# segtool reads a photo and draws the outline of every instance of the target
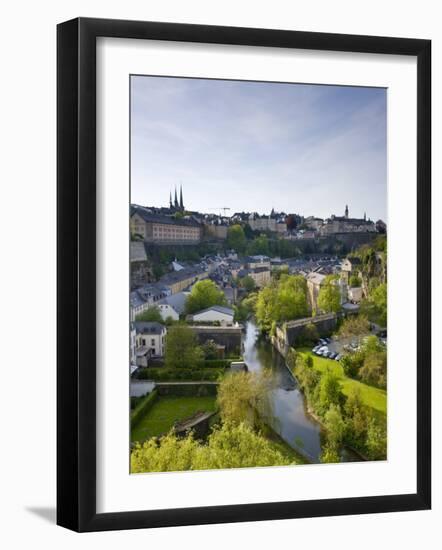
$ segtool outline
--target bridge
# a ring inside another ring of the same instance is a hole
[[[202,438],[206,436],[209,430],[210,426],[210,418],[216,414],[216,412],[198,411],[190,417],[179,422],[175,423],[173,428],[175,432],[178,436],[185,436],[191,431],[193,432],[196,438]]]

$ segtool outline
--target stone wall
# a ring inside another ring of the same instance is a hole
[[[242,350],[242,331],[241,327],[229,327],[207,326],[196,326],[190,326],[196,335],[200,346],[209,340],[213,340],[217,344],[221,346],[225,346],[225,356],[237,356],[241,354]]]
[[[275,335],[271,339],[272,343],[277,350],[285,357],[289,347],[296,347],[298,338],[303,336],[303,332],[305,327],[310,324],[314,324],[320,337],[328,336],[336,329],[337,323],[337,315],[332,313],[306,318],[300,319],[286,323],[283,327],[277,327]]]

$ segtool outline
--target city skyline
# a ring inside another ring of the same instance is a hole
[[[268,211],[264,212],[251,209],[245,209],[235,210],[233,213],[230,209],[226,213],[226,208],[220,207],[218,208],[210,209],[210,211],[202,210],[197,212],[201,214],[213,214],[225,218],[229,218],[238,213],[244,213],[257,214],[263,217],[270,216],[273,210],[275,214],[283,213],[287,215],[292,214],[297,214],[305,218],[312,216],[315,217],[320,217],[313,213],[305,217],[302,212],[298,212],[288,209],[279,211],[271,207]],[[167,201],[162,204],[150,204],[130,203],[147,208],[166,208],[170,206],[174,207],[175,199],[175,192],[178,202],[179,207],[185,192],[182,185],[174,186],[169,192]],[[351,218],[362,219],[365,217],[374,221],[378,221],[369,216],[365,210],[360,216],[354,215],[351,211],[351,205],[346,203],[343,207],[341,212],[335,212],[321,219],[329,219],[332,215],[345,217],[347,207],[348,209],[348,217]],[[197,211],[187,204],[183,200],[184,210],[190,212],[195,212]]]
[[[228,207],[227,216],[244,211],[268,215],[271,210],[328,218],[332,215],[343,216],[345,205],[349,205],[350,217],[362,218],[366,212],[367,218],[387,220],[386,187],[386,90],[377,88],[356,88],[329,86],[136,76],[131,79],[131,202],[147,206],[168,206],[170,193],[183,188],[185,206],[190,210],[216,214],[224,213],[223,207]]]

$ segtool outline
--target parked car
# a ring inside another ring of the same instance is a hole
[[[337,355],[338,354],[334,352],[330,352],[328,356],[330,360],[331,359],[335,359]]]
[[[335,358],[336,361],[338,361],[342,358],[342,354],[340,354],[338,353]]]

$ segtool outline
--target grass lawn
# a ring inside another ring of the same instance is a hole
[[[216,396],[199,397],[177,396],[159,397],[154,405],[138,423],[131,433],[131,442],[137,441],[141,442],[151,437],[160,435],[169,431],[175,422],[186,418],[199,411],[216,411]]]
[[[386,414],[387,402],[387,393],[385,390],[374,387],[353,379],[346,376],[340,363],[337,361],[317,356],[311,352],[308,348],[300,348],[297,350],[303,357],[310,355],[313,359],[313,365],[316,370],[323,372],[329,367],[340,379],[343,393],[348,396],[351,387],[359,387],[362,400],[369,406],[379,413]]]

